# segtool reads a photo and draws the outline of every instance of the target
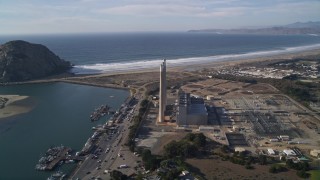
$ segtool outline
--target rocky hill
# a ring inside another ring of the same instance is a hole
[[[8,42],[0,46],[0,82],[9,82],[24,81],[33,79],[40,78],[55,74],[62,73],[68,71],[71,67],[70,62],[61,59],[46,47],[42,45],[38,44],[34,44],[24,41],[19,40]]]

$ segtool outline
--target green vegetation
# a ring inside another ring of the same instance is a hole
[[[144,151],[143,149],[141,156],[142,156],[142,160],[146,170],[154,170],[158,168],[160,166],[161,158],[151,154],[151,151],[149,149],[145,149]]]
[[[299,162],[295,163],[290,159],[286,161],[286,165],[288,168],[293,169],[300,171],[302,170],[305,171],[309,170],[309,164],[306,162]]]
[[[162,161],[160,165],[160,168],[158,172],[158,177],[159,175],[161,179],[166,180],[178,179],[179,176],[183,170],[188,170],[187,164],[182,160],[178,158],[174,158],[172,159],[167,159]]]
[[[217,151],[213,154],[220,156],[222,161],[229,161],[235,164],[243,165],[246,169],[254,169],[254,166],[251,165],[253,164],[267,165],[270,164],[279,162],[275,159],[274,158],[263,155],[256,156],[252,156],[245,151],[246,152],[235,152],[227,146],[225,145],[224,145],[220,147],[219,151]],[[282,167],[278,166],[275,166],[269,169],[270,172],[280,172],[284,170]]]
[[[283,165],[278,164],[274,164],[270,166],[272,167],[269,168],[269,172],[272,173],[276,173],[283,172],[287,170]]]
[[[130,150],[131,151],[133,152],[135,148],[135,140],[136,134],[138,130],[140,124],[147,109],[149,104],[149,101],[147,99],[143,99],[145,100],[141,101],[138,115],[134,117],[133,118],[133,125],[129,127],[130,131],[129,130],[128,140],[129,141],[125,144],[129,146]]]
[[[119,171],[115,170],[114,170],[110,172],[110,176],[112,180],[124,180],[128,179],[127,175],[124,174]]]
[[[309,171],[311,175],[311,180],[319,180],[320,178],[320,170],[311,170],[313,171]]]
[[[259,155],[258,158],[260,166],[261,165],[266,165],[267,163],[267,156],[263,155]]]
[[[289,75],[282,78],[284,79],[289,80],[297,80],[301,77],[300,76],[296,74],[291,74],[293,75]]]
[[[183,170],[188,170],[188,165],[184,162],[185,158],[191,157],[195,157],[200,151],[202,149],[206,146],[206,137],[202,133],[196,134],[188,133],[182,140],[178,141],[172,141],[165,146],[165,152],[163,157],[159,156],[153,155],[149,149],[145,149],[139,148],[137,150],[141,155],[144,166],[146,170],[153,170],[157,169],[158,175],[161,179],[166,180],[177,179]]]
[[[184,158],[195,157],[198,152],[199,152],[199,148],[201,148],[205,147],[206,143],[206,138],[202,133],[198,134],[196,134],[188,133],[185,138],[180,141],[172,141],[164,147],[165,151],[165,156],[169,158],[180,157]]]
[[[308,173],[307,174],[305,170],[300,170],[299,172],[298,170],[296,174],[298,174],[296,175],[302,178],[307,178],[311,175]]]

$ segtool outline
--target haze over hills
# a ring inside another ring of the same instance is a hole
[[[320,21],[314,22],[310,21],[308,22],[298,22],[286,25],[280,26],[276,26],[268,28],[249,28],[229,29],[209,29],[191,30],[187,31],[190,32],[210,32],[218,34],[271,34],[275,35],[280,34],[278,35],[285,34],[283,35],[296,34],[307,34],[320,35]]]

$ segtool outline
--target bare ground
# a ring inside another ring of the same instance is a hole
[[[274,174],[268,172],[269,166],[258,165],[254,165],[254,169],[245,169],[245,167],[228,161],[224,161],[220,160],[220,157],[212,156],[206,159],[187,159],[187,163],[192,166],[192,172],[195,172],[201,176],[206,179],[220,179],[218,180],[227,179],[241,179],[254,180],[258,179],[271,180],[269,179],[278,180],[291,180],[300,179],[296,174],[296,172],[292,170],[288,170],[287,172],[283,172]]]

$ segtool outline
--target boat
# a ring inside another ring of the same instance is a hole
[[[58,171],[54,173],[51,175],[53,178],[59,178],[63,176],[65,174],[61,171]]]
[[[99,120],[102,117],[109,113],[110,107],[106,105],[101,105],[100,107],[95,109],[94,112],[90,115],[90,119],[91,121],[95,121]]]

